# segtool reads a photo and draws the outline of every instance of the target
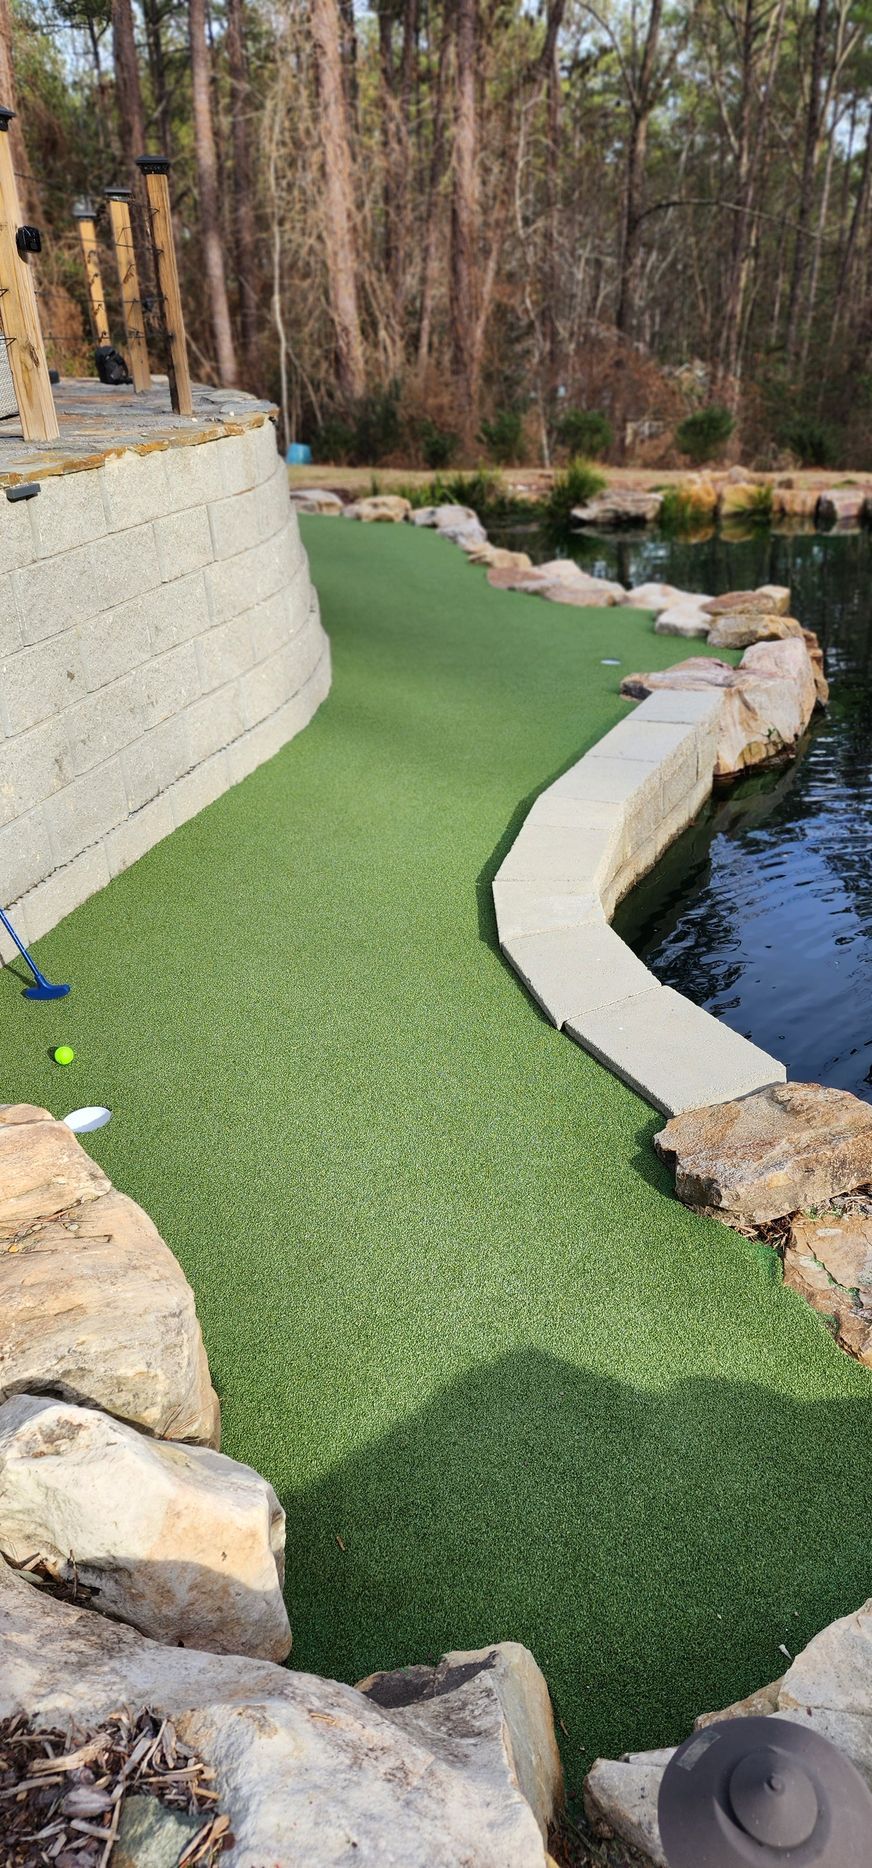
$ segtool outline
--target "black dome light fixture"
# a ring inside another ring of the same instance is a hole
[[[872,1793],[854,1765],[813,1728],[771,1715],[718,1721],[692,1735],[677,1749],[664,1774],[657,1803],[662,1844],[669,1868],[872,1868]]]

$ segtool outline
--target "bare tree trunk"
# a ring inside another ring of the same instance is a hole
[[[17,115],[10,121],[8,131],[12,152],[13,165],[17,174],[22,211],[29,220],[41,216],[40,198],[31,169],[21,118]],[[8,108],[17,112],[18,100],[14,61],[12,22],[9,0],[0,0],[0,101]]]
[[[125,180],[133,181],[139,173],[135,168],[135,157],[146,152],[145,122],[131,0],[112,0],[111,16],[117,111],[120,141],[126,173]]]
[[[234,232],[243,357],[249,387],[259,380],[257,300],[257,260],[254,225],[254,191],[248,121],[250,99],[245,32],[245,0],[227,0],[226,36],[231,95],[233,148]]]
[[[425,230],[418,349],[418,368],[423,370],[429,358],[439,236],[438,195],[445,166],[446,140],[446,113],[445,104],[453,46],[453,41],[449,21],[445,18],[442,31],[437,74],[431,155],[426,198]]]
[[[354,0],[339,0],[341,27],[340,38],[342,55],[343,85],[349,124],[355,138],[359,132],[359,106],[357,60],[357,39],[354,9]]]
[[[402,341],[409,288],[413,152],[412,123],[412,100],[414,96],[417,60],[420,0],[405,0],[403,15],[403,37],[400,67],[399,105],[397,127],[397,164],[395,200],[396,256],[393,281],[395,319],[399,336]]]
[[[382,0],[378,10],[379,64],[381,93],[380,102],[380,123],[383,167],[383,185],[382,192],[384,223],[383,258],[385,276],[391,281],[395,281],[398,241],[396,196],[397,192],[397,154],[395,146],[395,108],[393,42],[393,14],[388,0]]]
[[[630,96],[631,120],[628,153],[623,236],[616,327],[625,336],[634,337],[638,323],[638,302],[640,231],[644,213],[645,179],[648,127],[653,101],[653,87],[662,12],[662,0],[652,0],[645,43],[638,77],[631,81]]]
[[[200,227],[204,266],[219,376],[224,384],[235,384],[239,378],[228,302],[219,208],[217,155],[211,114],[209,61],[206,37],[205,0],[189,0],[189,21],[194,133]]]
[[[478,345],[474,341],[478,312],[478,288],[475,244],[478,212],[477,125],[475,72],[477,29],[476,0],[455,0],[455,34],[456,54],[450,276],[450,331],[453,368],[463,413],[463,440],[468,447],[478,429],[479,379]]]
[[[151,85],[157,119],[159,151],[167,155],[171,155],[171,140],[170,111],[163,42],[161,7],[161,0],[143,0],[143,8]]]
[[[741,90],[738,127],[734,137],[735,162],[730,262],[719,352],[720,374],[725,398],[734,411],[738,407],[743,345],[746,332],[746,297],[756,251],[758,191],[761,159],[768,131],[772,86],[780,45],[786,0],[770,0],[768,6],[760,6],[760,0],[744,0],[739,23]]]
[[[546,116],[547,122],[545,192],[545,238],[546,248],[544,260],[545,318],[544,342],[547,376],[547,400],[550,405],[558,385],[560,369],[560,323],[558,313],[560,298],[559,182],[562,132],[560,75],[555,44],[547,63],[546,78]]]
[[[358,268],[353,207],[352,160],[342,75],[339,14],[336,0],[312,0],[312,28],[317,65],[320,108],[319,117],[324,167],[324,230],[330,306],[336,346],[338,383],[343,396],[352,400],[362,396],[365,386],[364,354],[358,302]]]
[[[797,349],[799,321],[806,267],[806,257],[821,129],[821,97],[826,40],[828,0],[817,0],[804,144],[803,162],[797,218],[793,265],[787,315],[786,354],[789,365],[794,361]]]

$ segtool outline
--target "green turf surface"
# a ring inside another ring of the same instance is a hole
[[[288,1589],[297,1665],[346,1678],[507,1637],[528,1643],[548,1675],[575,1781],[595,1754],[677,1740],[696,1714],[769,1681],[813,1631],[869,1594],[869,1375],[838,1352],[803,1303],[782,1289],[768,1253],[677,1205],[650,1145],[657,1121],[648,1107],[545,1022],[496,952],[488,883],[535,793],[627,711],[617,692],[622,671],[671,662],[686,651],[636,612],[582,612],[492,590],[458,551],[429,533],[314,519],[304,529],[334,651],[334,691],[312,725],[280,755],[79,910],[38,947],[48,974],[75,982],[66,1004],[29,1006],[12,972],[0,973],[4,1099],[42,1102],[60,1115],[76,1104],[108,1102],[115,1119],[86,1143],[116,1181],[151,1213],[192,1280],[224,1416],[225,1450],[269,1475],[288,1513]],[[61,1072],[46,1054],[59,1041],[76,1046],[76,1064]]]

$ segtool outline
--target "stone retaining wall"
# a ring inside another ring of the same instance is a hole
[[[493,883],[493,894],[501,948],[543,1010],[575,1040],[666,1114],[723,1101],[787,1079],[785,1066],[655,978],[607,923],[614,907],[696,815],[711,790],[723,696],[717,691],[663,691],[646,699],[537,799]]]
[[[140,453],[130,449],[42,480],[37,498],[0,505],[0,894],[24,939],[35,940],[139,856],[267,759],[308,722],[330,686],[330,655],[271,422],[261,415],[232,434]]]

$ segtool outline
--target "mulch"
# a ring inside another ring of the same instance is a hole
[[[145,1710],[135,1718],[121,1711],[96,1730],[71,1738],[70,1730],[37,1728],[24,1713],[0,1722],[0,1868],[108,1868],[127,1795],[152,1795],[169,1810],[204,1819],[179,1857],[179,1868],[213,1868],[223,1850],[233,1844],[229,1817],[219,1811],[213,1772],[178,1736],[172,1723]]]

